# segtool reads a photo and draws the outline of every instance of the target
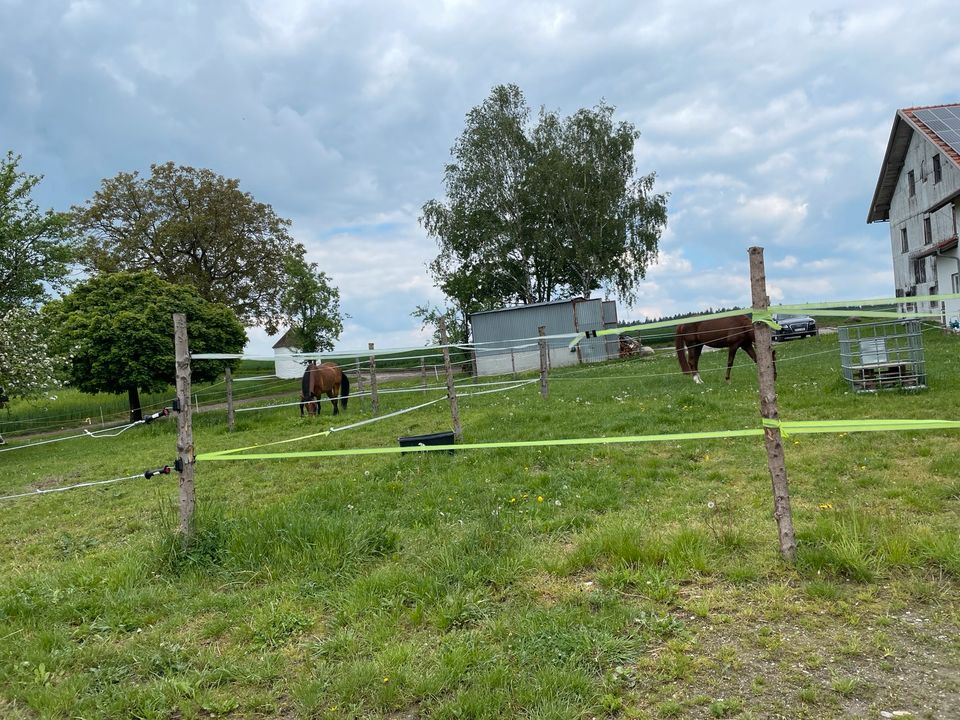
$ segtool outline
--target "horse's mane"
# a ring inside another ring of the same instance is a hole
[[[307,367],[302,378],[302,386],[301,388],[302,392],[301,396],[303,400],[307,400],[312,396],[311,381],[311,373],[315,366],[311,362]]]

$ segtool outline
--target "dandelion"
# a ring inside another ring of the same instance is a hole
[[[383,683],[388,683],[390,679],[388,676],[385,676],[383,679]]]
[[[560,507],[562,503],[560,503],[562,502],[558,499],[554,501],[555,506],[556,506]]]
[[[510,503],[516,503],[516,497],[511,497],[510,499]]]
[[[537,498],[537,502],[540,503],[544,502],[544,498],[542,495],[538,495]]]
[[[823,510],[827,510],[832,509],[832,504],[828,502],[826,503],[822,503],[818,505],[819,509]]]
[[[715,502],[711,500],[707,502],[707,508],[711,510],[712,510],[716,507]]]

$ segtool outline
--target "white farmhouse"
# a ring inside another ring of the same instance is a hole
[[[960,103],[901,109],[896,113],[867,222],[889,222],[896,291],[898,297],[917,297],[905,303],[907,311],[940,312],[945,323],[960,319],[960,299],[943,302],[924,302],[922,296],[960,292],[960,258],[958,254],[958,225],[960,210]]]
[[[299,360],[294,358],[294,354],[302,352],[295,330],[291,328],[285,332],[281,338],[273,345],[275,369],[275,375],[279,378],[301,378],[304,373],[304,364]]]

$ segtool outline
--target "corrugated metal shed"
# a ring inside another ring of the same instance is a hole
[[[604,329],[611,322],[616,325],[616,302],[597,299],[585,300],[579,298],[505,308],[470,315],[473,339],[477,344],[475,352],[477,375],[505,374],[539,368],[539,349],[536,339],[539,325],[545,326],[547,335],[562,334]],[[617,348],[617,343],[610,343],[604,338],[588,338],[580,342],[575,352],[571,352],[565,339],[548,340],[548,360],[550,367],[574,365],[580,362],[597,362],[616,356],[616,349],[611,356],[610,347]]]

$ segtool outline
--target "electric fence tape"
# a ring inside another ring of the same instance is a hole
[[[195,459],[199,461],[256,460],[381,455],[409,452],[437,452],[453,450],[481,450],[515,448],[629,444],[735,438],[763,436],[767,429],[779,428],[784,435],[829,434],[868,432],[949,430],[960,429],[960,421],[932,419],[868,419],[813,421],[787,421],[764,419],[761,427],[736,430],[725,430],[685,433],[673,433],[633,436],[621,436],[530,440],[487,443],[468,443],[445,445],[341,449],[337,450],[313,450],[278,453],[252,453],[244,451],[326,435],[331,431],[249,447],[198,454]]]

